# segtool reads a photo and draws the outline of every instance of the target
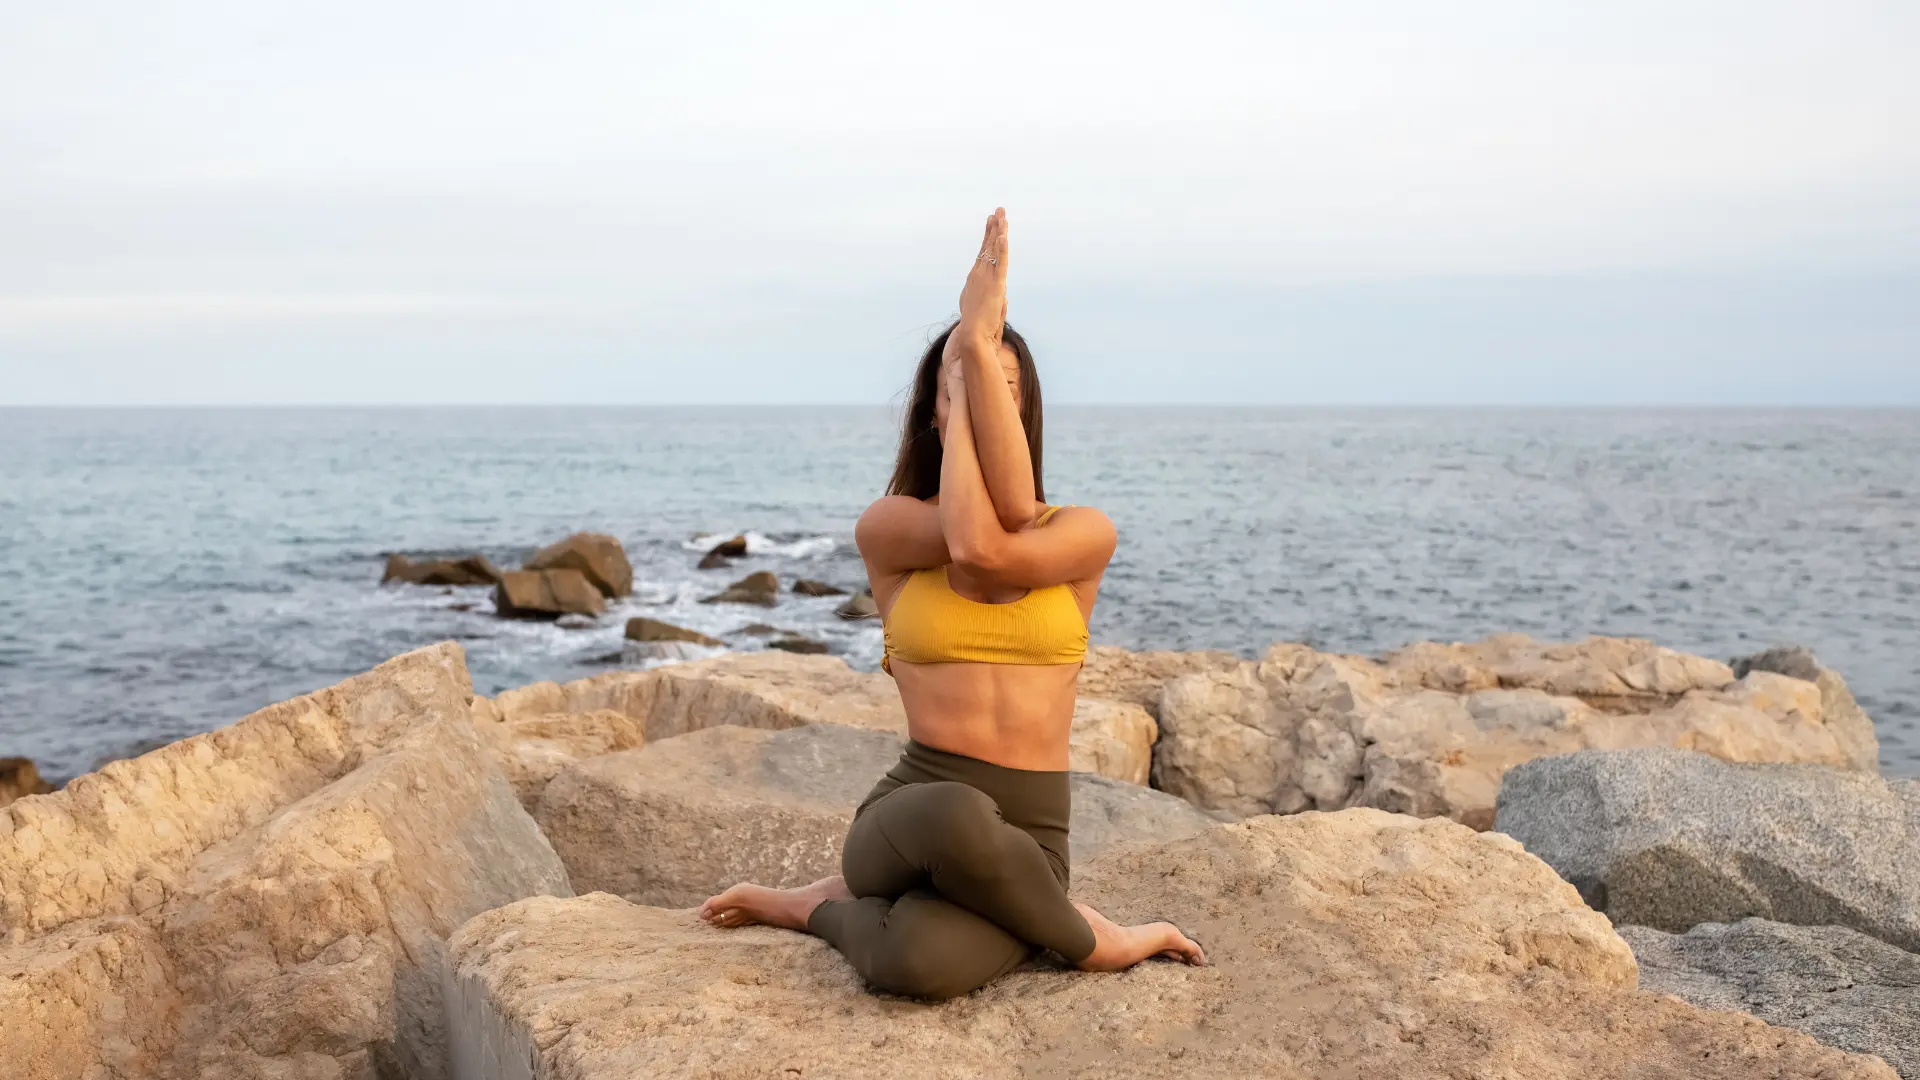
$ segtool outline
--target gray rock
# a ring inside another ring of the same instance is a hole
[[[1843,925],[1911,951],[1920,949],[1920,784],[1820,766],[1731,764],[1689,750],[1651,749],[1582,752],[1528,761],[1507,772],[1498,796],[1495,828],[1514,837],[1578,888],[1583,898],[1618,924],[1638,924],[1678,933],[1703,922],[1731,922],[1751,916],[1808,926]]]
[[[1736,677],[1743,678],[1752,671],[1766,671],[1814,682],[1823,669],[1812,651],[1804,646],[1788,645],[1774,647],[1759,653],[1733,659],[1729,664]]]
[[[1920,1080],[1920,957],[1843,927],[1799,927],[1761,919],[1745,919],[1733,924],[1705,923],[1680,936],[1640,926],[1622,926],[1618,931],[1637,956],[1642,989],[1675,995],[1699,1007],[1745,1011],[1771,1024],[1798,1029],[1833,1047],[1881,1056],[1906,1080]]]

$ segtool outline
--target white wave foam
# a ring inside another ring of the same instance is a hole
[[[745,536],[748,555],[775,555],[801,559],[810,559],[832,554],[838,547],[838,539],[825,535],[806,537],[786,542],[776,541],[756,531],[723,531],[697,534],[681,544],[683,550],[705,552],[721,542],[736,536]]]

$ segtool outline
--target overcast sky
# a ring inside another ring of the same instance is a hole
[[[1033,340],[1051,400],[1150,402],[1920,403],[1920,3],[1890,2],[1512,2],[967,4],[189,3],[0,0],[0,403],[885,402],[900,389],[929,327],[951,312],[986,213],[1003,203],[1013,224],[1011,320]]]

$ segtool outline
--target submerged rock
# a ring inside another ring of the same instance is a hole
[[[1814,683],[1757,670],[1738,680],[1726,665],[1630,639],[1591,638],[1571,645],[1544,644],[1520,635],[1500,635],[1472,645],[1419,644],[1389,655],[1385,662],[1318,652],[1300,645],[1275,644],[1261,660],[1180,676],[1163,685],[1159,714],[1163,735],[1155,754],[1155,785],[1234,816],[1363,805],[1423,816],[1448,816],[1479,828],[1490,827],[1502,774],[1522,761],[1589,748],[1678,745],[1734,761],[1811,762],[1871,770],[1877,755],[1869,722],[1857,709],[1828,711],[1829,695]]]
[[[81,776],[57,793],[0,809],[0,1046],[10,1074],[31,1077],[446,1077],[440,966],[446,934],[479,911],[537,893],[570,894],[562,866],[495,766],[469,718],[470,684],[459,647],[446,644],[406,654],[337,686],[264,709],[232,725]]]
[[[382,579],[383,584],[392,581],[418,585],[447,586],[482,585],[495,584],[500,580],[501,572],[484,555],[476,554],[455,560],[436,560],[414,561],[404,554],[395,553],[388,556]]]
[[[683,642],[712,647],[724,647],[724,642],[699,632],[662,621],[644,617],[629,618],[626,624],[624,635],[627,640],[642,642]]]
[[[519,618],[555,619],[568,614],[598,616],[605,612],[605,603],[602,593],[579,571],[571,569],[508,571],[496,587],[495,596],[496,613],[504,617]]]
[[[645,903],[693,905],[739,880],[786,888],[838,872],[841,845],[858,803],[899,757],[905,739],[892,733],[824,724],[776,731],[736,727],[713,728],[651,744],[641,750],[595,757],[571,766],[551,780],[535,814],[580,890],[605,890]],[[1182,800],[1123,782],[1076,772],[1073,776],[1072,856],[1079,861],[1125,840],[1160,841],[1191,835],[1215,822]]]
[[[578,533],[540,550],[523,565],[524,570],[574,570],[584,575],[600,594],[609,598],[627,595],[632,591],[633,574],[630,562],[617,538],[605,534],[591,533]]]
[[[797,579],[792,587],[792,591],[797,594],[816,597],[846,595],[848,591],[828,583],[809,579]]]
[[[1906,1080],[1920,1080],[1920,956],[1842,927],[1800,927],[1750,917],[1733,924],[1703,923],[1681,936],[1641,926],[1620,926],[1619,932],[1636,954],[1642,989],[1674,995],[1703,1008],[1740,1010],[1773,1024],[1803,1031],[1826,1045],[1883,1058]]]
[[[54,790],[54,786],[42,778],[34,761],[24,757],[0,757],[0,807],[4,807],[22,797],[49,793]]]
[[[1634,991],[1635,965],[1627,946],[1549,869],[1506,838],[1445,822],[1359,810],[1226,824],[1168,844],[1122,847],[1078,867],[1074,893],[1120,922],[1168,917],[1207,945],[1210,967],[1149,962],[1123,973],[1089,975],[1039,961],[965,997],[932,1006],[868,993],[843,959],[819,938],[767,928],[723,930],[701,924],[693,912],[638,906],[608,894],[522,901],[475,917],[453,938],[451,994],[460,1054],[525,1063],[528,1074],[585,1080],[706,1073],[729,1061],[756,1074],[839,1077],[1096,1075],[1105,1077],[1510,1076],[1531,1080],[1797,1077],[1890,1080],[1890,1068],[1736,1013],[1702,1011],[1675,999]]]
[[[1680,932],[1702,922],[1732,922],[1751,916],[1794,924],[1847,926],[1913,952],[1920,946],[1920,781],[1890,782],[1872,774],[1820,766],[1730,764],[1700,753],[1669,748],[1608,752],[1589,751],[1529,762],[1506,775],[1495,827],[1518,840],[1575,885],[1590,904],[1616,921]]]
[[[748,545],[745,535],[737,535],[729,539],[723,540],[714,545],[706,554],[707,558],[718,559],[734,559],[744,557],[748,552]]]

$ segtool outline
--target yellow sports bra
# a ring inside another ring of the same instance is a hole
[[[1065,583],[1031,590],[1016,601],[996,604],[973,601],[958,595],[950,585],[946,566],[914,571],[902,586],[884,624],[883,669],[891,672],[890,660],[896,657],[910,663],[966,662],[1035,665],[1069,664],[1085,660],[1089,633],[1071,587]],[[1036,520],[1036,527],[1044,525],[1061,507],[1050,507]]]

